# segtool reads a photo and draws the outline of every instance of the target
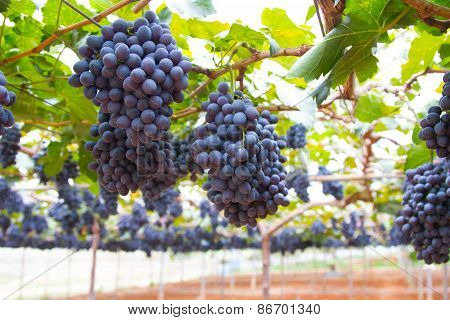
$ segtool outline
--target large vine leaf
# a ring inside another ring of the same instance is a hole
[[[200,18],[216,13],[216,11],[213,5],[211,0],[179,0],[173,3],[173,5],[176,8],[178,12],[185,13],[191,17]]]
[[[408,55],[408,61],[402,65],[402,81],[406,81],[411,78],[414,74],[432,65],[434,57],[440,48],[443,43],[449,41],[450,37],[445,35],[438,36],[434,36],[426,32],[420,32],[416,38],[412,41],[410,49]]]
[[[408,24],[409,20],[409,15],[413,10],[405,5],[399,0],[348,0],[346,6],[345,15],[341,23],[336,26],[324,39],[294,64],[289,73],[290,77],[304,77],[307,82],[329,73],[328,82],[334,87],[345,82],[349,74],[355,72],[361,82],[371,77],[377,70],[377,60],[372,51],[380,37],[390,29],[398,26]]]
[[[5,15],[11,18],[17,17],[23,15],[31,16],[33,14],[36,9],[36,5],[30,0],[7,0],[11,3],[10,4],[7,11]]]
[[[0,13],[6,12],[11,3],[11,0],[1,0],[0,3]]]
[[[361,121],[370,123],[375,120],[395,114],[399,109],[398,107],[390,106],[386,104],[383,100],[380,95],[374,92],[369,93],[360,97],[356,105],[355,115],[357,119]]]
[[[431,161],[430,150],[425,147],[427,146],[423,143],[417,145],[413,145],[409,150],[407,154],[407,158],[405,163],[404,170],[412,169],[417,168],[417,167]]]
[[[237,23],[233,23],[228,33],[225,37],[217,39],[215,42],[216,47],[220,47],[225,46],[226,43],[233,42],[237,43],[238,42],[245,41],[255,48],[259,50],[263,50],[263,45],[268,41],[266,36],[262,33],[258,31],[254,30],[247,26]]]
[[[83,20],[84,19],[80,14],[76,12],[68,6],[63,3],[60,8],[61,0],[47,0],[46,5],[42,9],[43,17],[43,21],[46,25],[58,27],[62,26],[67,26]],[[90,16],[94,15],[90,10],[78,3],[72,3],[78,8],[85,13]],[[57,26],[56,24],[60,24]]]
[[[261,19],[263,24],[268,27],[271,37],[282,47],[296,47],[302,44],[312,44],[315,37],[313,33],[309,31],[309,26],[298,26],[293,23],[284,10],[275,8],[271,9],[267,8],[263,11]]]

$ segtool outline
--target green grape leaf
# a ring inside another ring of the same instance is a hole
[[[412,145],[407,154],[407,158],[405,163],[404,170],[405,171],[409,169],[413,169],[416,168],[421,165],[431,161],[431,151],[426,147],[425,143],[423,143],[416,145]]]
[[[445,68],[450,68],[450,42],[447,42],[442,45],[439,50],[439,54],[442,61],[441,61],[440,65]]]
[[[67,26],[83,20],[85,20],[85,18],[65,4],[60,5],[61,1],[59,0],[48,0],[43,8],[42,7],[43,21],[45,25],[58,27],[63,26]],[[76,7],[86,14],[92,17],[93,13],[89,9],[79,4],[76,4]],[[58,19],[58,14],[59,16],[59,22]],[[58,21],[58,25],[56,25]]]
[[[169,24],[171,20],[172,14],[171,10],[166,6],[165,5],[161,5],[157,10],[157,14],[161,22]]]
[[[358,120],[369,123],[375,120],[385,117],[393,115],[399,111],[399,107],[391,106],[385,104],[382,98],[379,94],[374,92],[371,92],[367,94],[360,97],[356,105],[355,115]]]
[[[213,5],[211,0],[185,0],[181,2],[185,2],[186,10],[190,16],[197,17],[197,18],[202,17],[216,13],[216,11]]]
[[[314,5],[311,5],[308,9],[305,19],[305,23],[309,21],[316,13],[316,10]]]
[[[0,3],[0,13],[6,12],[11,3],[11,0],[1,0]]]
[[[429,67],[433,64],[433,60],[436,54],[446,39],[450,39],[450,37],[444,35],[440,36],[434,36],[426,32],[422,32],[411,42],[411,46],[408,54],[408,58],[407,62],[402,65],[402,70],[401,77],[403,82],[405,82],[409,79],[415,74]]]
[[[18,36],[14,38],[14,45],[22,51],[32,48],[40,43],[40,38],[43,34],[39,22],[31,17],[26,17],[21,18],[17,18],[13,20],[15,24],[14,28],[12,30]],[[10,34],[5,35],[6,38],[12,40],[9,38]]]
[[[307,82],[311,81],[329,73],[329,84],[334,87],[345,82],[349,74],[355,72],[361,83],[373,75],[377,69],[377,60],[371,50],[376,46],[378,39],[390,29],[409,23],[409,16],[413,10],[405,5],[399,0],[347,0],[344,18],[320,43],[316,45],[297,61],[290,70],[289,77],[304,77]]]
[[[247,42],[253,47],[259,50],[262,50],[264,44],[267,40],[266,36],[262,33],[254,30],[247,26],[237,23],[233,23],[230,28],[229,31],[225,37],[217,39],[215,42],[216,47],[220,47],[224,46],[229,42],[240,42],[245,40]]]
[[[10,19],[12,18],[22,16],[20,15],[30,16],[34,13],[36,9],[36,5],[30,0],[11,0],[13,1],[7,0],[11,2],[6,13],[6,17],[7,15]]]
[[[263,11],[261,19],[263,24],[269,28],[269,32],[271,37],[279,43],[281,47],[296,47],[302,44],[312,44],[314,39],[314,34],[308,30],[309,28],[308,26],[304,26],[300,27],[296,26],[288,16],[284,10],[280,9],[271,9],[267,8]]]
[[[195,38],[203,39],[209,41],[214,38],[220,33],[226,30],[229,30],[230,26],[228,24],[216,21],[210,21],[212,22],[197,20],[199,19],[190,19],[186,20],[177,14],[172,12],[171,27],[172,33],[177,41],[178,46],[182,47],[187,49],[189,47],[186,38],[187,36]]]
[[[44,172],[48,177],[52,177],[57,175],[62,170],[64,163],[68,156],[66,152],[64,151],[65,145],[63,142],[52,141],[48,146],[46,155],[39,159],[39,164],[43,165]]]

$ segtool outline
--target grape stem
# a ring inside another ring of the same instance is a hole
[[[228,72],[230,68],[234,70],[239,70],[252,64],[265,59],[272,58],[282,57],[287,56],[294,56],[298,57],[303,56],[306,52],[310,50],[312,46],[307,45],[303,45],[296,48],[286,48],[272,55],[271,55],[270,51],[255,51],[251,57],[243,59],[235,63],[218,70],[213,70],[197,66],[193,66],[192,72],[199,73],[206,75],[209,79],[193,90],[189,96],[191,98],[195,96],[202,91],[214,80],[222,76]]]
[[[101,28],[101,25],[96,21],[90,17],[82,11],[67,1],[65,0],[61,0],[63,3],[76,12],[82,16],[86,19],[88,20],[93,24],[100,28]]]

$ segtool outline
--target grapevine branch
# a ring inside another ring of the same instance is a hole
[[[388,174],[362,174],[364,175],[356,174],[332,175],[312,175],[308,176],[309,180],[318,182],[335,181],[365,181],[369,180],[392,179],[400,179],[404,178],[404,174],[400,172],[395,172]],[[294,171],[293,173],[289,174],[286,180],[289,181],[293,179],[296,176],[302,172],[300,171]]]
[[[89,19],[87,19],[58,30],[49,37],[35,47],[29,50],[12,56],[7,58],[0,61],[1,66],[18,60],[25,57],[40,53],[45,48],[57,40],[63,35],[72,31],[83,27],[92,23]],[[134,0],[123,0],[94,16],[92,19],[97,22],[101,21],[109,15],[131,3]]]
[[[27,156],[33,157],[36,153],[36,151],[32,149],[22,146],[20,146],[19,150],[23,153],[29,155]]]
[[[416,10],[421,20],[425,23],[431,26],[439,29],[443,32],[450,28],[450,20],[440,20],[433,17],[438,16],[443,17],[446,19],[450,19],[450,8],[438,5],[438,4],[431,3],[425,0],[404,0],[405,3],[410,6]]]
[[[343,116],[337,115],[330,107],[332,102],[340,98],[340,95],[334,95],[326,102],[318,107],[319,111],[320,111],[330,117],[337,120],[341,120],[348,123],[352,121],[351,119]],[[300,111],[299,107],[280,104],[276,105],[272,105],[266,106],[262,105],[256,106],[257,109],[262,110],[267,110],[272,112],[293,111]],[[183,109],[174,113],[171,119],[175,120],[194,114],[198,113],[202,111],[202,108],[191,105]]]
[[[142,0],[138,2],[132,9],[133,12],[136,13],[137,13],[145,8],[151,1],[152,0]]]
[[[189,96],[191,98],[195,96],[203,90],[214,80],[223,75],[227,73],[231,70],[240,70],[256,62],[266,59],[270,58],[274,58],[286,56],[294,56],[299,57],[304,55],[312,46],[307,45],[303,45],[296,48],[287,48],[280,51],[272,55],[269,51],[262,51],[264,52],[256,51],[253,53],[251,57],[241,60],[227,67],[216,70],[202,67],[198,66],[193,66],[192,72],[200,73],[205,75],[209,78],[203,83],[191,92]]]
[[[338,206],[340,207],[346,205],[344,200],[340,201],[336,200],[330,200],[328,201],[314,202],[303,205],[301,208],[288,215],[273,225],[268,228],[263,228],[265,229],[262,235],[263,238],[269,237],[298,216],[304,213],[308,210],[315,207],[332,206]]]

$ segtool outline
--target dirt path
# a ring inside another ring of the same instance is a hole
[[[387,269],[369,269],[366,281],[362,272],[353,273],[352,279],[345,274],[320,272],[287,273],[284,278],[279,274],[272,275],[271,281],[271,299],[387,299],[419,299],[419,288],[417,280],[397,270]],[[239,275],[234,277],[234,281],[229,277],[225,278],[223,286],[221,277],[211,277],[207,279],[206,290],[206,299],[262,299],[261,288],[261,278],[248,275]],[[190,299],[199,299],[201,284],[198,280],[167,284],[165,288],[165,299],[177,300]],[[148,288],[131,288],[112,293],[97,293],[97,299],[118,299],[147,300],[157,299],[158,293],[158,285]],[[433,278],[433,299],[442,299],[442,275],[434,273]],[[426,297],[427,288],[423,286],[423,298]],[[78,296],[73,299],[84,299],[85,297]],[[351,289],[351,283],[353,283],[353,289]]]

